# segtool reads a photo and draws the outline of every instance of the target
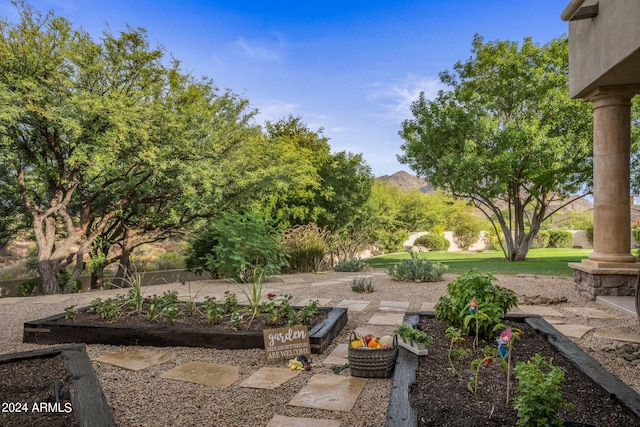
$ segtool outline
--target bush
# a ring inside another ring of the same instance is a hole
[[[265,219],[254,213],[249,212],[245,213],[231,212],[212,224],[208,230],[195,240],[189,250],[185,263],[188,270],[200,273],[207,270],[213,278],[229,278],[245,282],[252,282],[256,277],[267,276],[280,273],[281,269],[287,265],[287,258],[283,248],[278,239],[275,230]]]
[[[289,272],[314,272],[322,269],[324,259],[327,245],[326,240],[328,236],[328,231],[319,227],[314,223],[310,223],[305,226],[296,226],[285,231],[283,241],[283,245],[289,258],[289,264],[285,271]]]
[[[468,250],[470,246],[477,242],[482,228],[482,223],[479,218],[473,215],[464,213],[458,213],[454,218],[452,231],[454,232],[454,241],[462,250]]]
[[[548,231],[544,230],[540,230],[536,235],[531,245],[531,248],[536,249],[540,249],[547,248],[549,245],[550,235]]]
[[[408,231],[404,230],[394,231],[378,230],[375,235],[375,245],[381,253],[392,253],[404,250],[403,244],[407,239],[409,235]]]
[[[387,272],[392,278],[393,280],[419,282],[433,282],[439,280],[448,268],[448,266],[437,262],[432,262],[425,258],[419,258],[416,253],[410,252],[411,259],[403,261],[402,263],[393,265],[387,268]]]
[[[518,361],[514,369],[518,383],[518,393],[514,400],[514,406],[518,416],[517,426],[563,426],[563,420],[558,414],[559,410],[573,406],[565,400],[560,393],[561,388],[565,378],[563,370],[559,367],[552,364],[553,359],[547,359],[536,353],[527,363]]]
[[[450,243],[447,239],[440,235],[431,233],[419,237],[414,241],[414,245],[424,247],[433,251],[445,251],[449,249]]]
[[[571,232],[562,230],[552,229],[548,230],[549,236],[549,248],[573,248],[573,235]]]
[[[348,260],[345,258],[337,263],[334,267],[334,270],[338,272],[358,272],[365,271],[369,267],[367,263],[362,260],[358,258]]]
[[[457,329],[464,329],[464,319],[469,313],[469,303],[474,298],[478,300],[477,312],[481,311],[490,318],[482,322],[479,327],[478,336],[489,337],[495,325],[500,323],[509,309],[517,306],[517,297],[512,290],[491,283],[495,278],[491,275],[482,275],[476,270],[472,270],[447,284],[447,294],[440,297],[435,306],[435,318]],[[475,323],[471,322],[470,326],[474,329],[468,332],[475,334]]]

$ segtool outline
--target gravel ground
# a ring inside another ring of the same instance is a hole
[[[363,294],[352,292],[349,280],[334,284],[310,285],[337,279],[357,277],[356,273],[312,273],[276,278],[265,284],[265,290],[284,287],[291,284],[305,284],[299,288],[283,291],[294,296],[293,303],[306,298],[331,298],[333,306],[344,299],[372,301],[363,312],[349,311],[347,326],[322,355],[314,355],[315,367],[274,390],[241,388],[237,385],[265,364],[264,350],[223,350],[175,347],[156,349],[174,358],[170,362],[137,372],[126,370],[94,361],[94,366],[117,423],[122,426],[191,426],[195,425],[224,426],[265,426],[274,415],[331,419],[340,421],[342,426],[384,426],[392,379],[369,379],[353,410],[349,412],[315,410],[286,405],[314,374],[333,374],[331,367],[322,365],[324,358],[340,343],[347,343],[349,333],[357,327],[362,326],[376,313],[380,301],[411,301],[409,311],[420,311],[423,302],[434,302],[446,291],[446,284],[457,276],[448,274],[438,283],[414,283],[394,282],[381,270],[368,271],[376,292]],[[551,300],[567,298],[566,302],[553,304],[553,308],[563,313],[567,324],[579,324],[626,333],[638,333],[638,320],[634,317],[594,301],[586,301],[575,291],[572,278],[497,275],[497,284],[513,289],[521,302],[527,297],[542,296]],[[0,299],[0,353],[9,353],[47,347],[39,345],[22,343],[22,326],[24,322],[63,312],[65,307],[74,304],[84,306],[98,296],[103,298],[119,291],[104,291],[62,296]],[[590,331],[582,338],[574,341],[602,365],[640,393],[640,346],[625,344],[597,338]],[[190,361],[198,361],[240,365],[240,380],[225,389],[158,378],[163,372]],[[207,295],[220,295],[227,290],[239,292],[225,281],[192,282],[191,294],[199,299]],[[596,308],[617,315],[618,319],[590,319],[562,309],[571,306]],[[92,359],[124,349],[116,346],[90,345],[87,350]],[[176,288],[186,295],[186,286],[174,284],[148,287],[144,294],[159,294],[168,289]],[[346,369],[340,375],[349,375]]]

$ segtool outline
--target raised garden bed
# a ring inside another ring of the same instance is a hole
[[[13,426],[44,425],[51,427],[60,426],[116,426],[115,422],[88,355],[84,344],[76,344],[24,352],[0,355],[0,374],[2,378],[2,386],[0,390],[0,401],[3,405],[0,412],[0,425],[7,427]]]
[[[476,355],[466,359],[467,372],[460,378],[456,377],[449,367],[447,356],[449,341],[444,336],[444,326],[435,321],[433,312],[407,313],[404,323],[427,330],[435,339],[427,355],[420,357],[401,348],[397,360],[386,426],[434,426],[439,425],[460,426],[492,426],[515,425],[516,413],[511,404],[516,393],[517,382],[513,379],[510,405],[505,404],[506,376],[498,362],[481,369],[478,391],[474,394],[467,390],[469,375],[468,364]],[[561,392],[564,398],[575,403],[574,409],[565,409],[560,413],[566,425],[607,427],[614,426],[640,425],[640,395],[601,366],[591,357],[540,317],[508,316],[504,323],[523,330],[523,337],[515,343],[514,360],[526,361],[535,353],[554,358],[553,363],[565,371],[565,380]],[[495,345],[495,340],[479,344],[480,349],[485,345]]]
[[[150,324],[130,325],[114,323],[101,324],[72,322],[65,320],[65,313],[24,323],[23,342],[40,344],[71,343],[104,344],[111,345],[170,346],[199,347],[221,349],[241,349],[264,348],[263,330],[227,330],[199,328],[184,326],[172,326],[160,324]],[[321,307],[320,310],[327,314],[325,318],[317,324],[309,326],[310,345],[313,353],[322,353],[339,333],[347,322],[347,309],[342,307]],[[86,311],[89,307],[78,310]]]

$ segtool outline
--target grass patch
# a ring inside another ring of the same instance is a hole
[[[484,273],[512,275],[521,274],[528,274],[558,276],[573,276],[574,270],[567,265],[571,262],[578,262],[592,254],[592,249],[530,249],[526,261],[518,262],[507,262],[502,255],[502,252],[490,251],[478,253],[443,252],[433,252],[419,253],[419,256],[434,262],[440,262],[449,266],[448,273],[463,274],[474,268]],[[409,253],[396,253],[373,258],[365,260],[372,268],[385,268],[411,258]]]

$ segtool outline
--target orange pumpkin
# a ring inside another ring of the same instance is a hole
[[[373,337],[368,343],[368,347],[371,348],[379,348],[380,345],[378,339],[378,338]]]

